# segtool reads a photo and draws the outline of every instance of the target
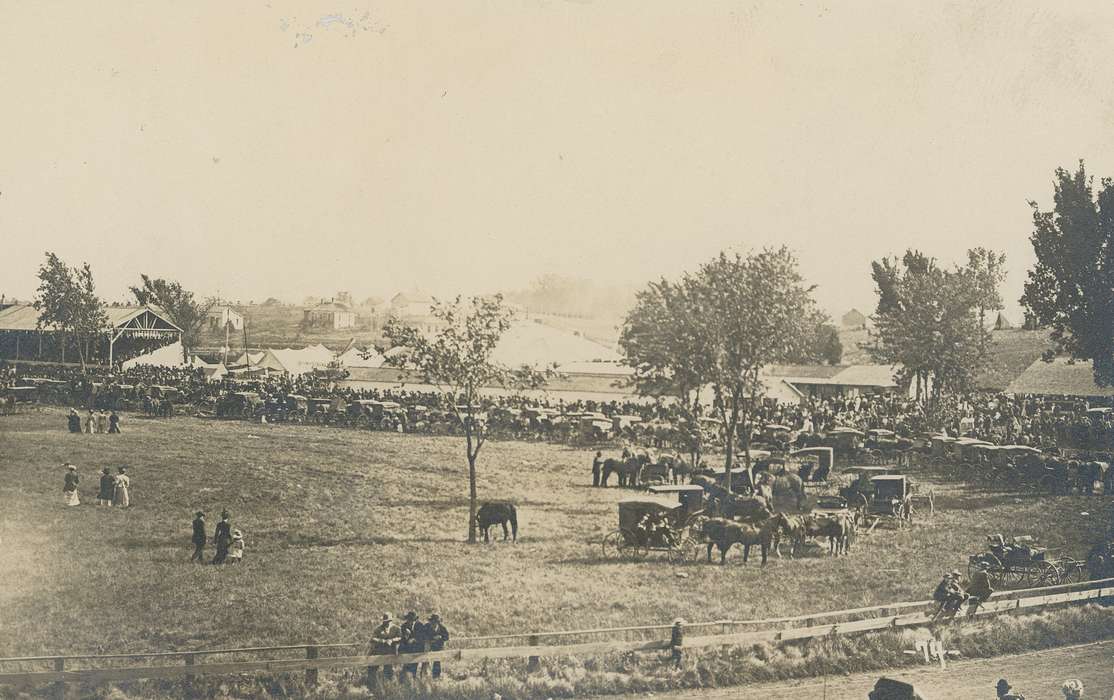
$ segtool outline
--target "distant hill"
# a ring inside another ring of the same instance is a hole
[[[1046,331],[1031,331],[1016,329],[992,331],[989,365],[977,379],[979,389],[1002,390],[1043,354],[1045,350],[1053,347]],[[869,340],[869,331],[860,329],[840,330],[839,334],[844,350],[842,364],[872,364],[871,356],[859,346]]]

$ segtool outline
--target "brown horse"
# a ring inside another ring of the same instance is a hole
[[[804,538],[828,538],[830,555],[849,554],[856,529],[854,520],[851,516],[838,514],[830,515],[809,515],[803,517],[803,531],[802,544]]]
[[[744,565],[748,561],[750,546],[759,545],[761,549],[762,565],[766,564],[771,543],[778,529],[784,526],[784,516],[778,514],[754,524],[741,523],[721,518],[710,518],[703,522],[701,529],[702,536],[707,542],[707,562],[711,562],[712,545],[718,547],[721,557],[721,565],[725,564],[726,554],[735,543],[742,544]]]
[[[806,494],[803,480],[799,475],[792,473],[782,473],[776,475],[770,472],[763,472],[757,479],[757,491],[767,495],[770,502],[770,506],[776,510],[801,512],[805,510]]]
[[[501,525],[504,533],[504,541],[508,539],[508,523],[511,527],[511,533],[513,541],[517,542],[517,513],[514,504],[502,502],[485,502],[479,508],[476,515],[476,525],[482,532],[485,543],[489,542],[489,528],[494,525]]]
[[[783,533],[789,541],[789,556],[794,559],[799,553],[805,538],[805,516],[795,515],[787,515],[783,513],[779,514],[784,518],[784,525],[776,532],[773,544],[774,552],[777,557],[781,558],[780,546]]]
[[[610,476],[614,473],[618,475],[619,486],[634,486],[638,484],[643,466],[650,462],[649,455],[641,454],[623,459],[608,458],[604,461],[601,482],[601,486],[606,487]]]

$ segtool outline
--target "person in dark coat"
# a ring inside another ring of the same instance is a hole
[[[597,450],[592,465],[593,486],[597,488],[600,484],[601,470],[603,461],[601,452]]]
[[[418,634],[418,640],[423,651],[428,647],[428,651],[442,651],[450,636],[446,627],[442,624],[440,616],[435,613],[430,615],[427,622],[419,627]],[[437,680],[441,675],[441,661],[433,661],[432,666],[432,678]],[[422,670],[424,674],[428,669],[430,664],[422,663]]]
[[[670,646],[672,659],[676,668],[680,668],[682,664],[683,630],[684,621],[680,618],[676,618],[674,622],[671,631],[671,635]]]
[[[203,552],[204,546],[207,540],[206,525],[203,511],[197,511],[192,522],[193,533],[191,538],[194,545],[194,551],[190,561],[195,561],[199,563],[204,563],[203,558]]]
[[[399,626],[395,624],[389,612],[382,616],[382,621],[373,631],[370,643],[370,655],[397,655],[399,651],[399,645],[402,640]],[[393,678],[393,667],[389,665],[380,666],[382,677],[388,679]],[[368,667],[368,680],[369,686],[376,677],[376,666]]]
[[[230,521],[230,515],[227,510],[223,510],[221,514],[221,519],[216,526],[214,534],[214,543],[216,547],[216,552],[211,562],[214,564],[223,564],[227,557],[232,540],[231,526]]]
[[[67,418],[69,433],[76,433],[80,434],[82,432],[81,419],[75,408],[71,408]]]
[[[97,502],[97,506],[112,506],[115,489],[115,478],[110,472],[109,468],[105,467],[102,471],[99,482],[99,488]]]
[[[117,413],[113,410],[108,418],[108,434],[120,434],[120,419]]]
[[[404,617],[400,629],[401,642],[399,649],[400,653],[417,653],[423,651],[422,645],[418,638],[422,624],[414,611],[408,611]],[[403,672],[412,676],[416,676],[418,663],[406,663],[403,668]]]
[[[971,576],[966,592],[969,597],[969,604],[968,615],[973,616],[980,604],[984,602],[989,598],[993,591],[989,575],[984,565],[979,565]]]

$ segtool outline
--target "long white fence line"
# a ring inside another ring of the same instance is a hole
[[[65,685],[232,674],[304,672],[307,683],[316,683],[318,670],[335,668],[374,667],[415,663],[514,658],[528,658],[534,663],[541,657],[585,656],[670,649],[670,640],[610,641],[542,645],[541,638],[670,630],[671,624],[633,627],[559,631],[456,639],[455,643],[528,638],[529,644],[520,646],[462,648],[443,651],[386,655],[318,656],[322,649],[362,647],[367,643],[312,644],[136,654],[69,655],[0,658],[0,666],[51,662],[54,670],[0,672],[0,685],[23,687],[53,682],[57,698],[63,697]],[[686,625],[685,629],[719,627],[723,633],[686,637],[681,649],[735,646],[801,640],[927,625],[931,618],[925,612],[936,605],[930,601],[900,603],[790,617],[742,621],[723,620]],[[977,608],[974,617],[1066,604],[1114,598],[1114,577],[1101,580],[1043,588],[998,592]],[[183,658],[184,664],[67,669],[67,662],[90,661],[163,659],[167,657]],[[219,655],[285,652],[303,652],[303,658],[197,663],[200,658]],[[788,622],[810,621],[888,611],[898,613],[779,629],[771,626]],[[727,632],[728,626],[765,626],[770,628]],[[923,610],[911,613],[898,612],[918,608]]]

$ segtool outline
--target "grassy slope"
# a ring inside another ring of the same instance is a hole
[[[966,554],[980,549],[987,532],[1040,534],[1047,544],[1080,556],[1101,528],[1102,503],[1075,497],[1035,500],[938,488],[941,514],[931,523],[906,531],[879,531],[860,539],[852,556],[835,560],[819,557],[743,567],[737,551],[726,566],[607,562],[589,542],[616,526],[615,502],[629,492],[584,487],[591,453],[538,444],[490,443],[481,457],[481,497],[510,497],[520,505],[520,543],[473,547],[462,544],[466,509],[461,441],[306,427],[264,426],[183,418],[165,422],[129,418],[122,436],[72,436],[63,432],[64,415],[54,411],[0,419],[0,602],[0,655],[139,650],[365,639],[382,610],[439,609],[456,635],[655,623],[680,615],[690,620],[775,616],[927,597],[941,569],[965,566]],[[188,563],[191,512],[200,506],[210,513],[210,530],[222,505],[229,507],[248,544],[243,567],[195,567]],[[91,501],[98,467],[126,465],[133,476],[132,509],[64,508],[59,502],[64,458],[81,465],[83,501]]]

